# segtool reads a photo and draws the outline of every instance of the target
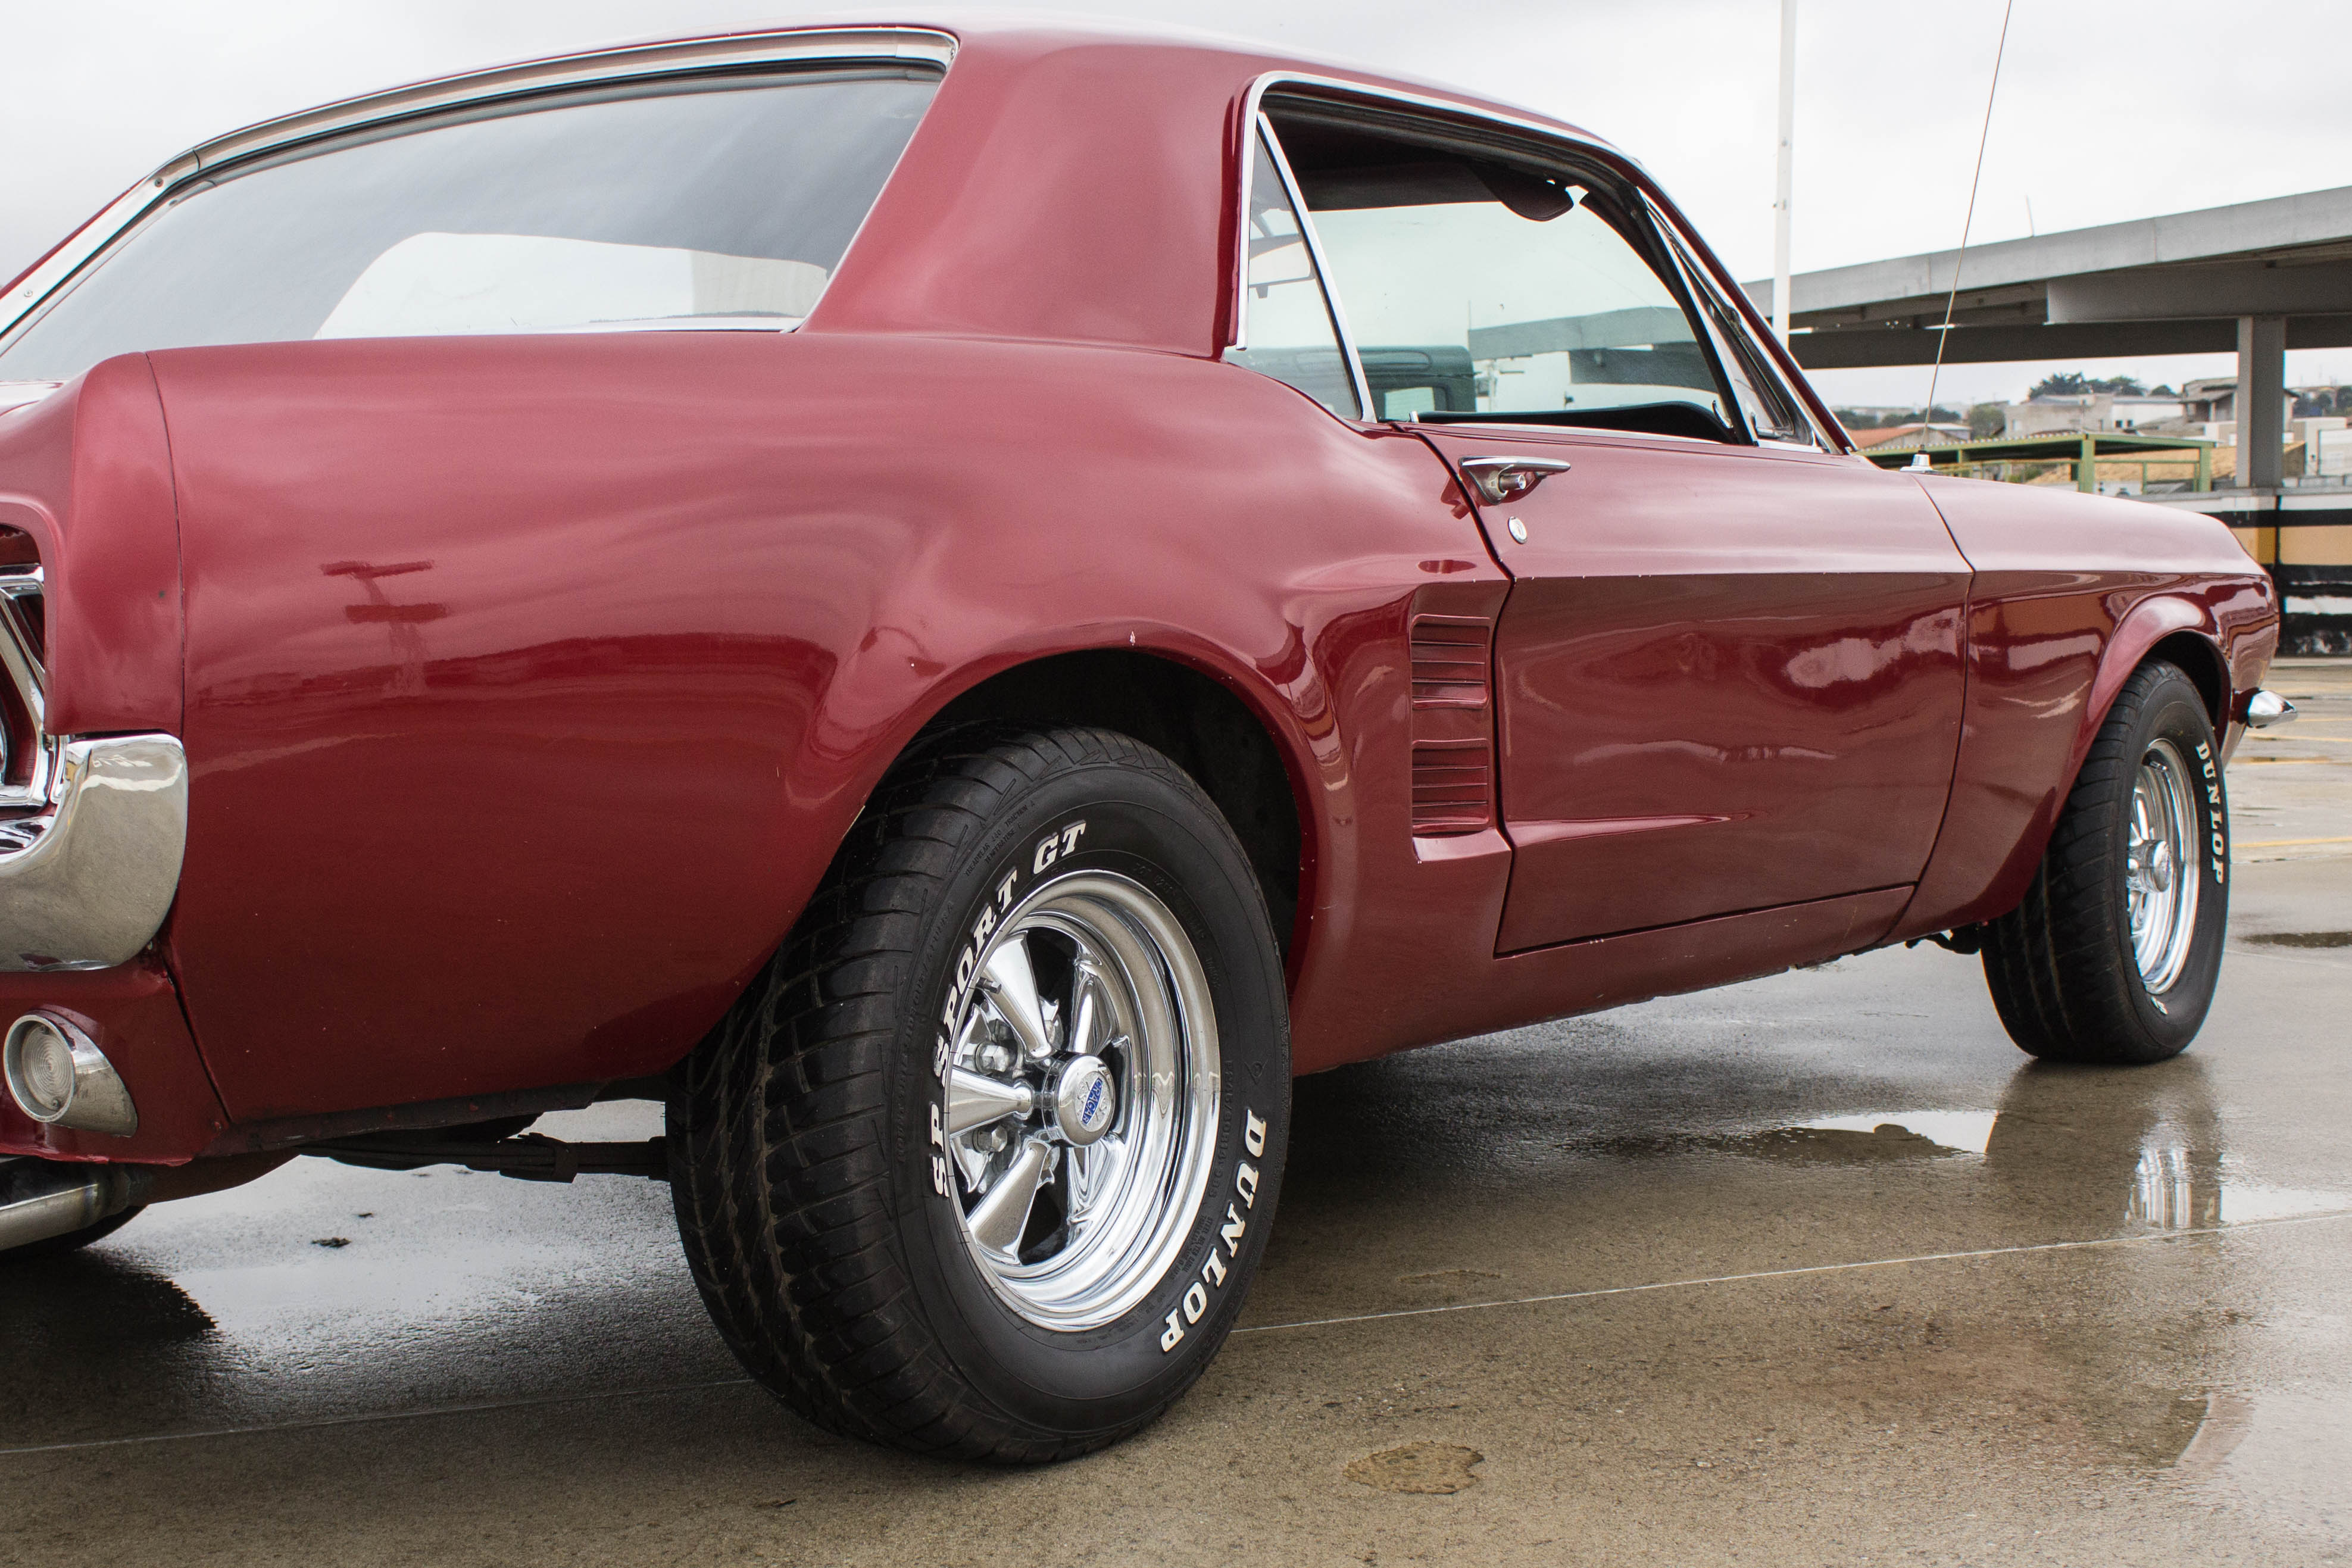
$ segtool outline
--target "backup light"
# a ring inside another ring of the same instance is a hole
[[[83,1031],[65,1019],[44,1012],[23,1016],[11,1026],[0,1048],[0,1062],[11,1098],[26,1115],[42,1123],[125,1137],[137,1131],[137,1116],[126,1087],[103,1054]]]

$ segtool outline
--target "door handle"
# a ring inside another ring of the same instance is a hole
[[[1527,494],[1549,475],[1569,472],[1572,465],[1568,460],[1517,457],[1475,457],[1461,459],[1459,466],[1482,499],[1493,504],[1507,501]]]

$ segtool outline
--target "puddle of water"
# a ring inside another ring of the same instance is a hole
[[[1984,1153],[1995,1117],[1991,1112],[1915,1111],[1866,1113],[1823,1118],[1809,1122],[1734,1136],[1717,1136],[1695,1140],[1701,1147],[1749,1157],[1806,1164],[1859,1164],[1927,1160]],[[1612,1148],[1612,1152],[1654,1154],[1669,1152],[1675,1140],[1660,1140],[1640,1149]]]
[[[2286,1188],[2224,1178],[2221,1187],[2220,1222],[2237,1223],[2290,1217],[2302,1215],[2352,1210],[2352,1193]]]
[[[2342,1540],[2347,1510],[2352,1508],[2352,1470],[2343,1458],[2352,1447],[2352,1401],[2344,1400],[2340,1387],[2303,1392],[2266,1391],[2249,1394],[2216,1390],[2208,1396],[2203,1421],[2172,1468],[2176,1477],[2300,1531],[2331,1541]]]
[[[2031,1176],[2053,1158],[2065,1180],[2093,1184],[2086,1194],[2095,1203],[2103,1168],[2109,1203],[2119,1199],[2126,1229],[2184,1230],[2352,1210],[2352,1192],[2277,1186],[2233,1173],[2211,1133],[2161,1119],[2120,1150],[2120,1160],[2098,1154],[2095,1137],[2082,1130],[2047,1124],[2030,1115],[1994,1162],[2007,1176]],[[1967,1157],[1970,1166],[1991,1152],[2001,1118],[1998,1112],[1914,1110],[1871,1112],[1832,1117],[1738,1137],[1709,1141],[1717,1150],[1798,1163],[1852,1164]]]
[[[1885,1136],[1887,1128],[1927,1141],[1938,1152],[1985,1154],[1998,1113],[1989,1112],[1928,1110],[1872,1113],[1822,1119],[1803,1124],[1806,1130],[1849,1131]]]

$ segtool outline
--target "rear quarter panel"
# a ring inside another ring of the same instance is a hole
[[[1500,581],[1443,468],[1417,439],[1352,430],[1282,385],[1234,367],[1171,354],[830,332],[325,342],[183,351],[154,355],[178,462],[187,571],[191,842],[168,946],[202,1049],[239,1122],[662,1070],[709,1027],[791,926],[875,782],[927,717],[994,670],[1071,647],[1138,647],[1211,672],[1256,710],[1289,758],[1308,847],[1297,1004],[1303,1066],[1322,1037],[1423,1037],[1404,973],[1370,995],[1344,985],[1351,952],[1381,951],[1438,917],[1484,956],[1507,867],[1507,847],[1422,866],[1406,823],[1404,613],[1423,584]]]

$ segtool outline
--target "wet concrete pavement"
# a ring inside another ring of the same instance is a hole
[[[1115,1452],[1042,1472],[1006,1473],[918,1462],[813,1432],[743,1382],[701,1316],[658,1184],[611,1176],[553,1187],[448,1171],[385,1175],[305,1160],[247,1189],[156,1209],[87,1254],[0,1272],[0,1562],[488,1563],[2302,1563],[2352,1557],[2352,668],[2290,665],[2272,683],[2304,703],[2304,721],[2252,742],[2231,771],[2240,825],[2232,944],[2215,1015],[2188,1057],[2115,1074],[2033,1068],[2001,1035],[1974,963],[1928,949],[1873,954],[1727,990],[1442,1047],[1301,1082],[1289,1189],[1244,1330],[1167,1421]],[[574,1136],[646,1136],[649,1108],[615,1105],[542,1123]]]

